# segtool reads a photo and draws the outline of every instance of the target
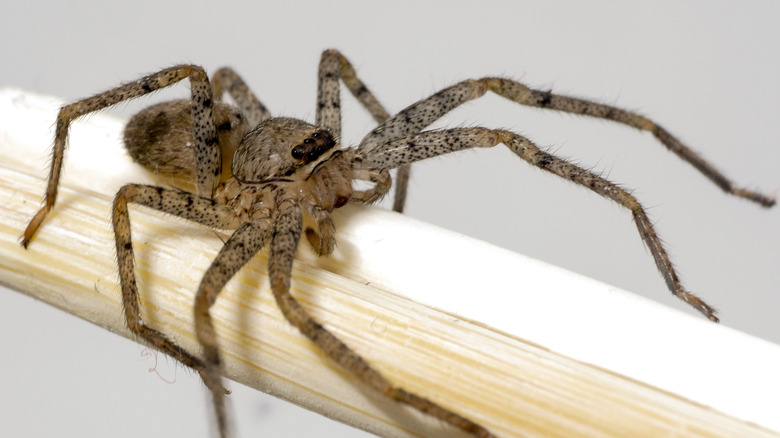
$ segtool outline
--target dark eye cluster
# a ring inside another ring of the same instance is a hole
[[[302,143],[297,145],[292,148],[291,153],[292,157],[303,162],[308,163],[313,161],[320,157],[321,155],[335,146],[336,142],[328,130],[316,130],[311,136],[306,138]]]

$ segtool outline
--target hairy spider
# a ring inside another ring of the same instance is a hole
[[[124,136],[126,147],[135,161],[152,170],[183,183],[178,189],[134,184],[124,185],[115,196],[112,216],[125,317],[128,328],[150,344],[197,371],[211,391],[220,433],[225,437],[228,429],[218,342],[209,311],[224,286],[261,248],[270,247],[268,268],[272,292],[286,319],[344,368],[375,390],[476,436],[493,436],[487,429],[457,413],[392,384],[362,358],[307,314],[289,292],[293,261],[302,232],[319,256],[330,255],[335,248],[335,230],[330,213],[349,202],[372,203],[387,193],[392,185],[389,170],[399,168],[394,209],[402,211],[410,163],[459,150],[503,144],[523,160],[611,199],[630,210],[640,233],[670,291],[713,321],[718,321],[713,308],[683,288],[667,253],[640,203],[627,191],[592,172],[547,153],[526,138],[510,131],[480,127],[424,130],[449,111],[490,91],[520,104],[607,119],[651,132],[660,142],[705,175],[725,191],[769,207],[776,201],[759,193],[735,187],[733,183],[656,123],[635,113],[591,101],[535,90],[510,79],[491,77],[460,82],[414,104],[391,117],[359,79],[346,57],[334,50],[324,51],[319,67],[315,124],[292,118],[274,118],[232,69],[219,69],[210,81],[201,66],[179,64],[61,108],[57,118],[54,150],[44,205],[33,218],[22,236],[22,245],[26,248],[55,202],[69,126],[78,117],[152,92],[189,78],[192,98],[158,104],[141,111],[128,122]],[[195,330],[203,355],[183,350],[162,333],[146,325],[141,318],[139,298],[135,279],[128,203],[139,204],[211,227],[233,232],[201,280],[194,303]],[[342,148],[339,142],[341,133],[340,80],[380,124],[363,138],[356,148]],[[235,106],[221,102],[224,90],[232,96]],[[353,189],[353,181],[369,182],[366,190]],[[198,194],[183,189],[194,182]]]

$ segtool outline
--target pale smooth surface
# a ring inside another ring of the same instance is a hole
[[[391,111],[465,77],[499,74],[521,78],[528,83],[639,109],[687,141],[737,181],[775,194],[780,188],[777,175],[780,133],[776,118],[778,59],[773,54],[779,5],[772,3],[655,2],[651,5],[570,2],[534,4],[521,2],[439,3],[338,4],[341,10],[324,10],[318,3],[271,7],[223,2],[218,10],[213,4],[136,2],[128,9],[112,5],[15,4],[0,6],[3,16],[14,18],[0,31],[6,45],[1,83],[74,99],[177,62],[196,62],[211,70],[228,63],[238,70],[275,113],[312,118],[318,53],[329,46],[342,50],[355,64],[360,75]],[[633,188],[648,207],[690,288],[718,307],[724,324],[775,342],[780,341],[778,321],[780,239],[778,214],[726,197],[692,169],[678,162],[647,135],[607,124],[520,108],[491,97],[447,117],[448,125],[479,124],[514,129]],[[687,311],[666,290],[626,213],[578,187],[559,182],[498,150],[464,153],[418,166],[411,188],[408,214],[537,257]],[[43,422],[39,412],[4,410],[3,425],[21,433],[31,424],[65,430],[76,417],[67,410],[108,408],[103,431],[117,436],[207,434],[192,414],[207,415],[196,377],[182,374],[171,388],[139,372],[140,348],[4,289],[0,295],[7,358],[6,374],[24,384],[7,406],[27,406],[21,399],[47,410]],[[268,417],[258,415],[259,394],[252,392],[247,402],[233,396],[244,437],[273,433],[275,420],[293,437],[324,428],[297,417],[285,419],[276,404],[264,404]],[[357,106],[345,98],[345,139],[353,143],[373,125]],[[61,369],[34,355],[41,349],[60,349]],[[512,297],[505,297],[491,307],[512,311]],[[674,351],[647,364],[673,364]],[[652,337],[661,320],[647,323],[647,336]],[[186,86],[165,95],[186,96]],[[581,329],[573,325],[568,328],[574,337]],[[107,351],[125,344],[125,352]],[[469,308],[480,302],[477,292]],[[124,115],[138,107],[126,105]],[[577,310],[570,302],[559,307]],[[724,383],[716,378],[714,392]],[[73,394],[85,394],[73,404]]]

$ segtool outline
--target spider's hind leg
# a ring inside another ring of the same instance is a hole
[[[256,96],[246,84],[242,78],[231,68],[227,67],[223,67],[216,71],[212,77],[213,97],[216,102],[221,101],[223,93],[226,90],[248,121],[250,127],[254,127],[262,121],[271,117],[271,113],[267,108]]]
[[[121,102],[139,97],[169,86],[188,78],[191,82],[191,97],[193,112],[193,126],[194,148],[196,152],[196,185],[200,194],[211,196],[218,182],[221,161],[215,124],[212,115],[212,90],[205,72],[201,67],[193,65],[180,65],[168,68],[96,95],[62,107],[57,115],[54,146],[44,205],[31,220],[23,234],[21,245],[27,247],[44,220],[53,207],[56,200],[70,123],[84,115],[101,110]]]

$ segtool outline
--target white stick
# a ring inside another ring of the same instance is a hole
[[[318,259],[302,245],[292,290],[314,316],[396,383],[481,423],[501,437],[534,435],[553,436],[778,436],[768,429],[780,429],[779,347],[565,271],[393,213],[367,208],[349,207],[337,215],[338,249],[331,258]],[[7,89],[0,92],[0,210],[2,219],[0,282],[127,337],[122,317],[109,216],[111,198],[123,182],[153,182],[153,178],[129,162],[119,143],[121,122],[99,115],[74,123],[59,202],[26,252],[18,244],[18,236],[40,204],[57,103],[53,99]],[[213,309],[228,377],[382,436],[450,436],[453,431],[361,387],[283,320],[268,291],[264,254],[259,256],[228,285]],[[131,212],[139,278],[147,321],[192,351],[199,351],[192,332],[191,302],[200,277],[222,244],[214,232],[137,208]]]

